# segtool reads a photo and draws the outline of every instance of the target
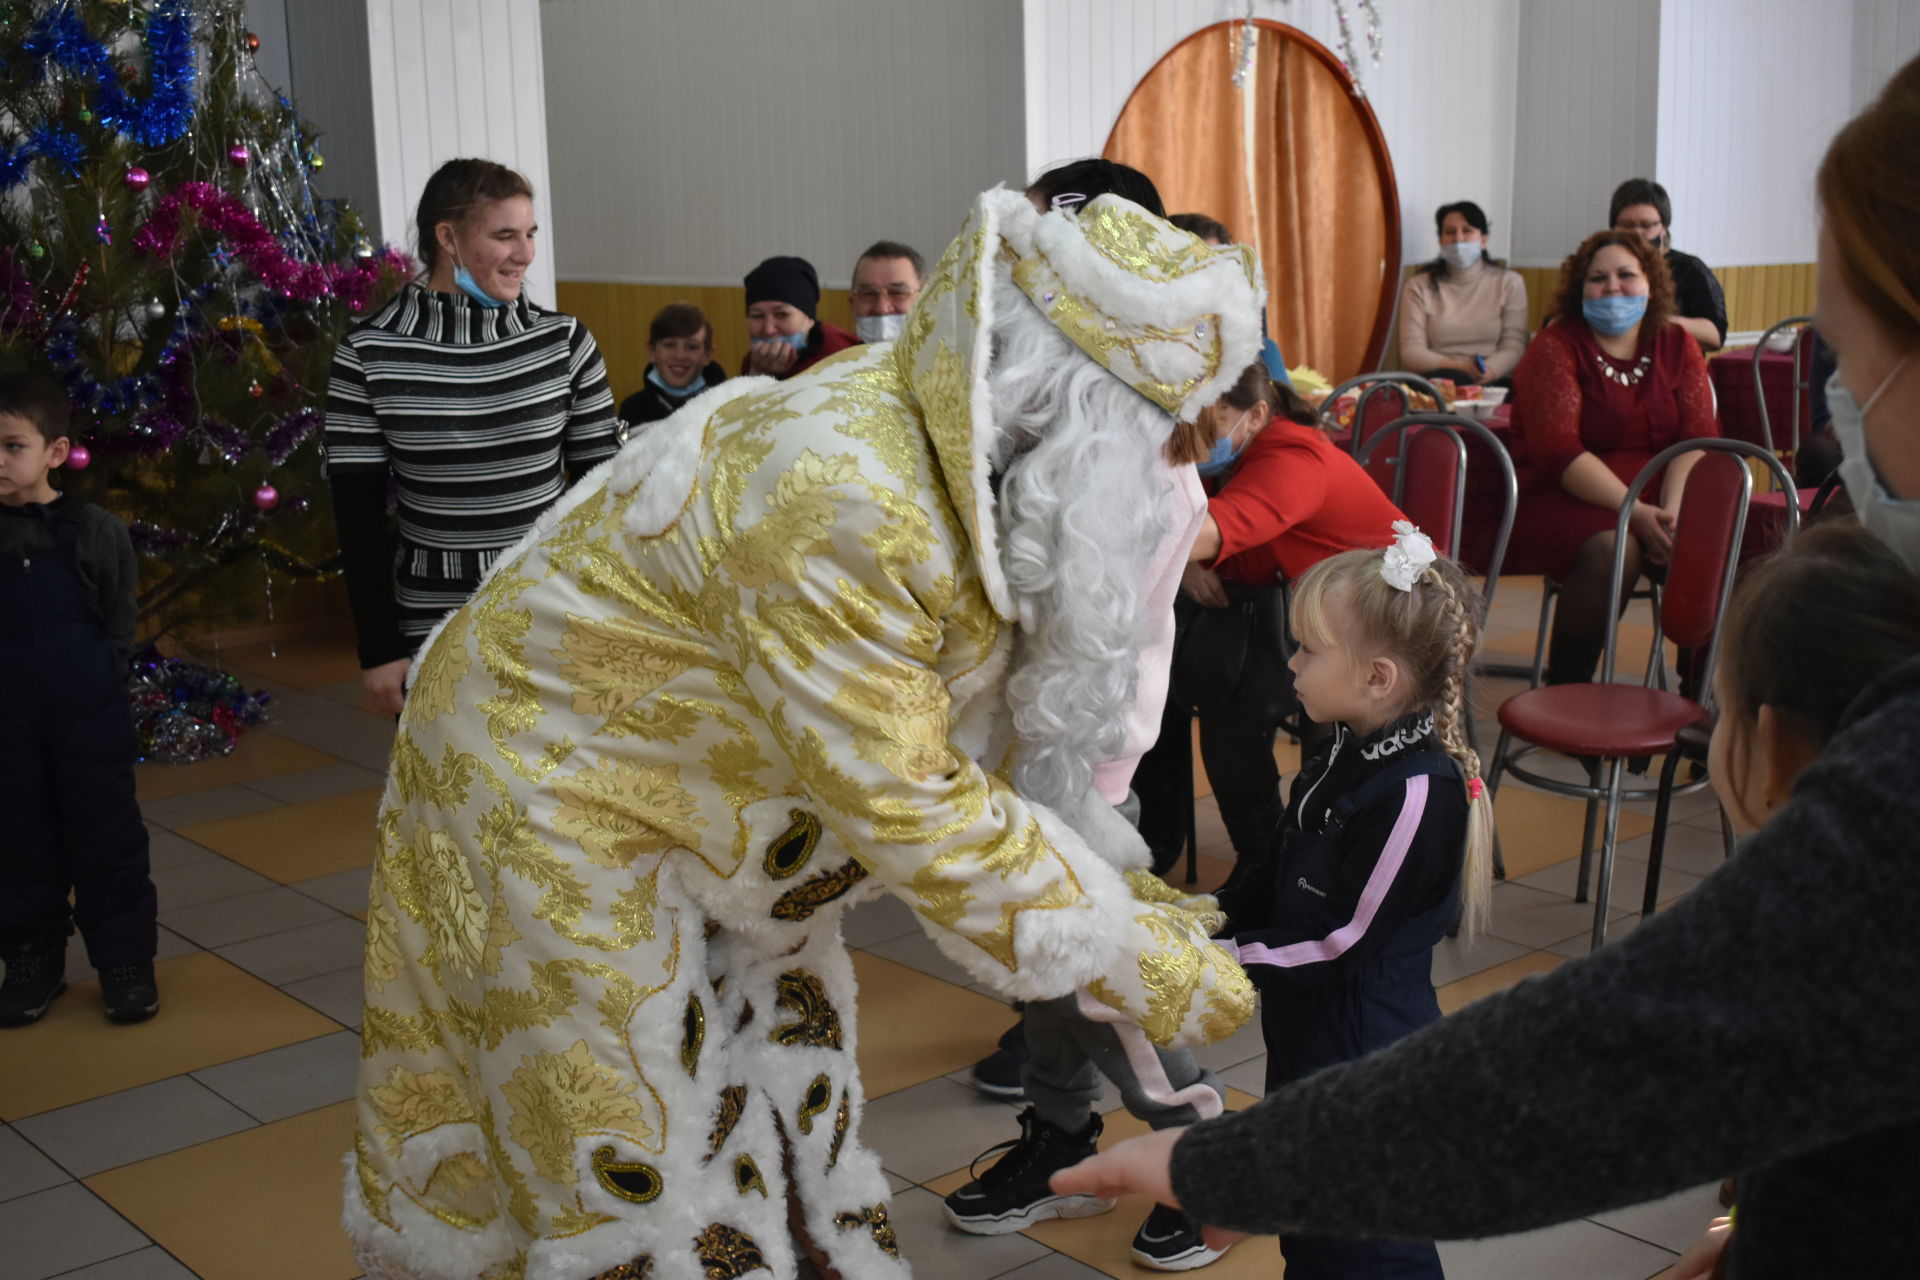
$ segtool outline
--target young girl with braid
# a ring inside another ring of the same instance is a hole
[[[1225,898],[1240,961],[1261,991],[1269,1092],[1330,1064],[1359,1057],[1440,1019],[1430,971],[1432,949],[1463,916],[1469,934],[1483,923],[1490,890],[1491,817],[1476,756],[1466,743],[1466,676],[1479,643],[1479,595],[1456,564],[1438,556],[1424,535],[1402,520],[1387,551],[1355,550],[1331,556],[1306,573],[1296,587],[1291,622],[1300,647],[1290,664],[1304,711],[1335,731],[1298,777],[1266,870]],[[1443,1274],[1432,1242],[1357,1241],[1297,1235],[1281,1237],[1288,1280],[1348,1280],[1361,1276],[1438,1277]]]

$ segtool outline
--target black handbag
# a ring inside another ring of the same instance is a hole
[[[1285,581],[1270,584],[1223,583],[1230,601],[1225,608],[1206,607],[1183,592],[1176,600],[1176,633],[1170,679],[1170,699],[1193,712],[1229,711],[1276,726],[1298,709],[1288,662],[1296,647],[1287,628],[1289,593]]]

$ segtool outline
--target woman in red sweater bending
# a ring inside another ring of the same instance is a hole
[[[1534,548],[1561,587],[1546,670],[1549,684],[1590,681],[1603,645],[1617,514],[1628,486],[1648,460],[1677,440],[1718,435],[1707,372],[1698,346],[1673,319],[1673,284],[1664,258],[1635,233],[1608,231],[1591,235],[1563,264],[1554,321],[1535,338],[1514,375],[1516,413],[1536,478],[1522,493],[1513,533],[1514,544]],[[1677,460],[1634,507],[1626,556],[1627,582],[1636,581],[1644,564],[1665,564],[1686,478],[1699,454]]]
[[[1183,592],[1204,607],[1227,607],[1226,582],[1264,585],[1295,579],[1326,557],[1352,548],[1384,548],[1392,539],[1392,522],[1406,518],[1350,455],[1333,444],[1319,427],[1313,410],[1256,364],[1193,424],[1179,424],[1176,433],[1196,433],[1209,459],[1197,467],[1211,494],[1182,584]],[[1202,759],[1238,862],[1262,854],[1283,812],[1273,748],[1277,726],[1260,715],[1215,708],[1199,715]],[[1180,770],[1185,756],[1168,738],[1189,732],[1187,709],[1170,704],[1158,744],[1141,762],[1133,784],[1142,801],[1141,830],[1160,870],[1173,864],[1185,836]]]

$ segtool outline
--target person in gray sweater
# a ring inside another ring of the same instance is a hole
[[[1536,1228],[1735,1175],[1740,1210],[1718,1273],[1728,1278],[1910,1276],[1920,1267],[1920,947],[1911,938],[1920,903],[1915,831],[1920,829],[1920,654],[1889,670],[1853,702],[1824,751],[1794,782],[1790,799],[1733,859],[1685,898],[1602,951],[1480,1002],[1383,1051],[1297,1081],[1244,1112],[1129,1142],[1056,1177],[1055,1190],[1106,1194],[1141,1189],[1207,1223],[1243,1232],[1317,1231],[1354,1236],[1465,1238]],[[1920,184],[1885,182],[1886,173],[1920,173],[1920,59],[1837,137],[1820,171],[1821,231],[1818,317],[1840,360],[1831,393],[1847,488],[1861,523],[1920,572]]]

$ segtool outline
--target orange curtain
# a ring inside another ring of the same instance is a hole
[[[1307,38],[1279,24],[1256,23],[1258,42],[1253,70],[1243,91],[1232,83],[1242,25],[1232,21],[1197,32],[1163,58],[1134,91],[1105,147],[1105,156],[1141,169],[1155,180],[1169,213],[1202,212],[1216,218],[1260,253],[1270,292],[1267,323],[1291,365],[1309,365],[1337,381],[1362,371],[1377,332],[1383,332],[1382,281],[1398,276],[1397,215],[1384,144],[1377,141],[1377,124],[1334,70],[1302,44]]]

